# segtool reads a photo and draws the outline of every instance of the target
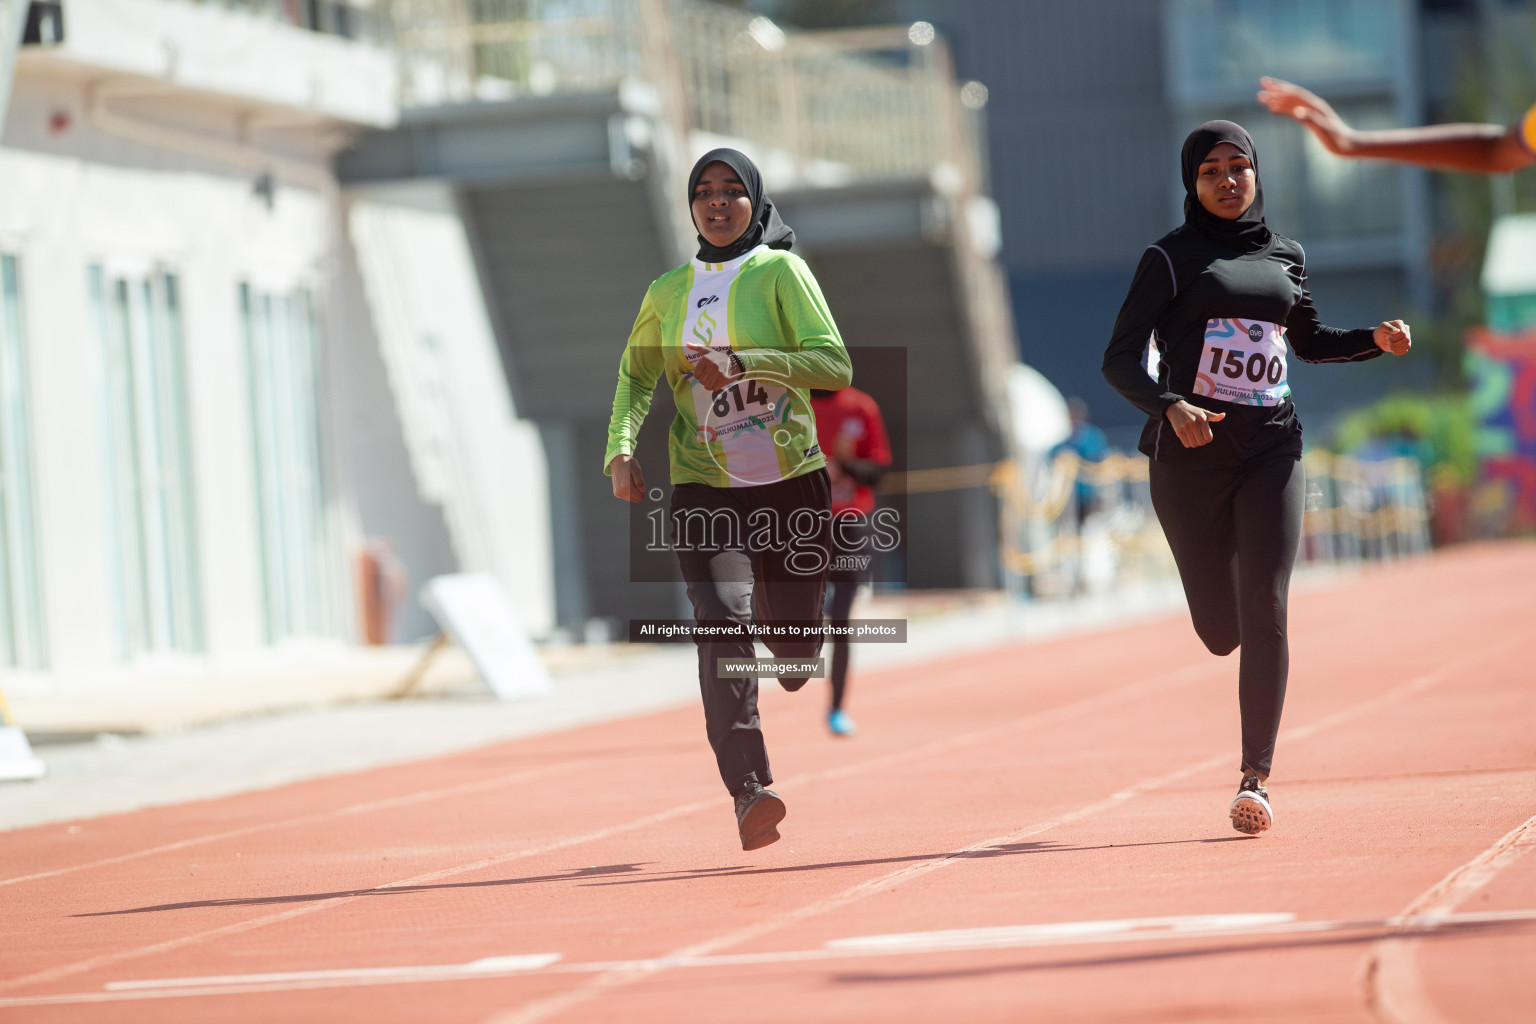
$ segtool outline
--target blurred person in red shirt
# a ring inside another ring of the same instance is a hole
[[[888,435],[877,402],[858,388],[848,387],[837,391],[811,390],[819,446],[826,458],[831,487],[834,550],[828,577],[828,620],[832,626],[846,626],[858,587],[871,578],[875,552],[870,543],[870,517],[876,505],[874,489],[892,462]],[[831,690],[828,727],[835,736],[850,736],[857,730],[844,709],[850,649],[848,637],[836,634],[829,639],[832,647]]]

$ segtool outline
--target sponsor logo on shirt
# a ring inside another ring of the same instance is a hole
[[[712,342],[714,331],[718,324],[707,312],[701,313],[693,328],[692,334],[708,347]]]
[[[820,454],[819,444],[804,450],[803,457],[810,458]]]

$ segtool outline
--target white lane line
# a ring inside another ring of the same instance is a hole
[[[465,795],[529,781],[535,781],[587,766],[583,761],[570,761],[448,787],[422,791],[354,804],[300,816],[199,836],[83,863],[30,874],[0,879],[0,887],[55,877],[83,870],[89,870],[215,842],[296,826]]]
[[[951,865],[988,848],[1016,843],[1060,826],[1076,822],[1121,805],[1137,797],[1232,762],[1230,754],[1221,754],[1138,784],[1056,818],[1024,828],[1007,835],[983,840],[961,849],[878,876],[839,892],[747,927],[687,946],[652,964],[618,970],[561,993],[541,998],[487,1019],[486,1024],[536,1024],[566,1010],[664,970],[671,961],[708,954],[740,944],[857,901],[875,893],[889,891],[922,875]],[[1446,679],[1461,676],[1482,662],[1502,658],[1523,641],[1511,640],[1503,644],[1472,653],[1412,679],[1384,693],[1338,711],[1305,726],[1283,731],[1281,737],[1292,742],[1374,712],[1414,695]]]
[[[789,782],[800,783],[835,778],[973,744],[1016,729],[1027,729],[1071,718],[1132,699],[1186,686],[1222,671],[1223,663],[1204,660],[1043,712],[943,738],[916,749],[845,765],[838,769],[795,777]],[[186,839],[80,864],[8,878],[0,878],[0,887],[61,876],[229,839],[353,815],[469,794],[586,767],[586,762],[572,761],[446,788],[422,791]],[[931,680],[925,688],[932,691]]]
[[[1013,730],[1037,727],[1093,712],[1127,700],[1189,685],[1216,673],[1224,666],[1203,661],[1043,712],[980,729],[952,735],[919,747],[821,772],[797,776],[787,782],[798,784],[836,778],[970,745]],[[92,869],[220,841],[347,816],[459,796],[585,767],[585,762],[574,761],[452,787],[403,795],[178,841],[94,861],[0,880],[0,887]],[[652,823],[650,817],[633,823],[632,828]]]
[[[1378,940],[1362,965],[1361,976],[1367,1004],[1377,1018],[1389,1024],[1445,1024],[1427,992],[1417,965],[1419,941],[1415,932],[1407,930]],[[1454,909],[1536,846],[1536,816],[1531,817],[1473,859],[1460,866],[1412,902],[1401,917],[1408,919],[1442,919],[1455,916]]]
[[[987,840],[880,877],[752,927],[685,948],[656,962],[664,964],[679,957],[706,954],[838,907],[994,845],[1017,841],[1119,804],[1145,792],[1226,763],[1228,755],[1220,755],[1156,779],[1146,781],[1082,809],[1004,837]],[[798,778],[801,783],[840,776],[898,761],[909,763],[914,759],[1034,726],[1053,723],[1126,700],[1191,684],[1223,668],[1222,662],[1203,662],[1178,669],[1058,708],[928,744],[920,748]],[[366,898],[367,892],[313,903],[304,906],[131,949],[115,951],[0,982],[0,992],[51,981],[143,956],[157,954],[264,927]],[[648,827],[716,806],[718,799],[701,799],[621,824],[467,864],[381,885],[378,890],[420,885]],[[658,968],[647,967],[638,974],[624,969],[565,994],[515,1011],[504,1021],[537,1020],[572,1003],[585,1001],[616,985],[627,984]],[[1323,720],[1329,726],[1375,709],[1404,692],[1415,692],[1453,670],[1465,671],[1470,665],[1502,654],[1516,643],[1512,641],[1439,671]],[[1310,727],[1285,734],[1295,739],[1316,729]]]
[[[373,891],[420,885],[628,832],[640,830],[721,805],[722,796],[694,801],[603,829],[415,877],[383,884],[366,892],[316,902],[297,908],[140,947],[101,955],[0,982],[0,991],[50,981],[141,956],[156,954],[255,929],[353,902]],[[1223,665],[1206,662],[1187,666],[1072,703],[993,726],[953,735],[918,747],[818,773],[809,773],[790,780],[793,784],[807,784],[900,763],[970,745],[1012,732],[1057,723],[1125,701],[1189,685],[1215,674]],[[188,840],[143,854],[194,844],[202,840]],[[321,812],[308,818],[322,821],[337,812]],[[370,809],[391,801],[385,800],[354,806]],[[253,826],[249,831],[259,831],[265,826]],[[290,823],[274,823],[274,828]]]
[[[371,889],[220,927],[197,932],[145,946],[103,954],[84,960],[58,966],[0,982],[0,991],[53,980],[142,956],[156,954],[205,942],[211,939],[237,934],[353,902],[376,892],[427,884],[455,876],[609,837],[616,834],[658,824],[718,805],[719,797],[682,805],[621,824],[491,857],[474,862],[380,885]]]
[[[561,953],[545,953],[488,957],[462,964],[338,969],[164,979],[148,979],[111,982],[104,987],[109,991],[121,991],[281,983],[316,981],[371,982],[385,980],[432,980],[517,973],[541,969],[560,960]]]
[[[607,974],[629,971],[759,966],[947,954],[966,951],[1077,947],[1113,943],[1153,943],[1357,933],[1362,941],[1386,930],[1421,935],[1460,928],[1536,923],[1536,909],[1364,920],[1298,921],[1289,913],[1235,914],[1056,923],[855,937],[834,940],[814,949],[640,959],[625,961],[560,962],[560,954],[528,954],[485,958],[463,964],[302,971],[111,982],[100,991],[0,998],[0,1009],[33,1006],[114,1002],[470,980],[553,974]],[[1217,945],[1204,952],[1219,953],[1224,947]]]
[[[1296,915],[1289,913],[1206,915],[1087,921],[863,936],[832,940],[826,944],[828,948],[873,951],[898,951],[909,948],[952,949],[1008,948],[1026,945],[1064,944],[1079,941],[1098,941],[1108,938],[1162,937],[1162,933],[1207,934],[1262,928],[1294,921]]]

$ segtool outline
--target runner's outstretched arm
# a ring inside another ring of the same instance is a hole
[[[1536,106],[1526,113],[1521,123],[1508,127],[1495,124],[1456,123],[1401,129],[1367,131],[1350,127],[1325,100],[1305,88],[1283,80],[1264,77],[1256,99],[1273,113],[1293,118],[1309,130],[1331,152],[1342,157],[1384,159],[1437,169],[1486,174],[1508,173],[1536,163],[1532,140],[1536,140]]]

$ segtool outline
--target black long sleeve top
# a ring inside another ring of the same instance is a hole
[[[1104,357],[1102,372],[1109,384],[1149,416],[1138,447],[1155,460],[1214,469],[1238,468],[1283,455],[1301,455],[1302,432],[1285,378],[1287,352],[1307,362],[1353,362],[1380,356],[1371,329],[1343,330],[1321,324],[1307,288],[1304,251],[1296,241],[1275,234],[1266,247],[1246,254],[1220,247],[1184,224],[1146,250],[1137,268]],[[1165,415],[1167,408],[1180,400],[1227,416],[1212,425],[1213,442],[1198,448],[1184,448]],[[1145,361],[1149,337],[1158,353],[1155,380]]]

